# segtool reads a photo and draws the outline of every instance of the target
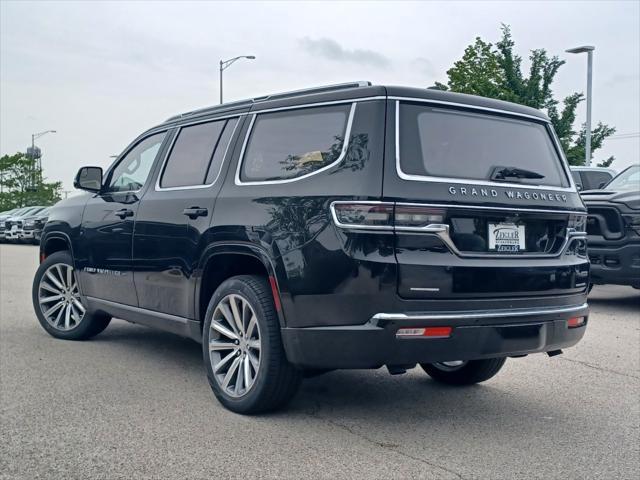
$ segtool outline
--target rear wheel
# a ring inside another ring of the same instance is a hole
[[[233,277],[223,282],[213,295],[208,306],[203,332],[203,355],[209,383],[218,400],[228,409],[238,413],[253,414],[274,410],[283,406],[294,396],[302,377],[301,373],[287,361],[280,335],[280,327],[273,303],[271,291],[264,277],[248,275]]]
[[[469,385],[482,382],[491,378],[497,374],[505,363],[506,358],[492,358],[492,359],[461,361],[440,362],[431,364],[421,364],[421,366],[427,374],[435,380],[439,382],[451,385]]]
[[[44,260],[36,272],[32,289],[32,301],[38,319],[43,328],[51,335],[57,338],[71,340],[82,340],[90,338],[102,332],[108,325],[111,318],[103,314],[88,312],[82,303],[78,284],[71,255],[65,250],[51,255]]]

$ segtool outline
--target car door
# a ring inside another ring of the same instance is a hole
[[[162,147],[167,132],[161,132],[149,135],[137,141],[117,163],[107,172],[103,185],[103,190],[89,199],[85,207],[80,233],[76,243],[74,253],[83,294],[87,296],[134,306],[138,303],[134,285],[132,267],[132,253],[133,231],[135,219],[141,197],[147,187],[151,170]]]
[[[194,291],[198,262],[206,242],[206,234],[223,176],[224,159],[240,117],[235,117],[203,122],[179,127],[168,150],[162,166],[158,171],[153,187],[148,189],[143,198],[136,217],[133,252],[134,279],[140,307],[146,309],[187,318],[194,318]]]

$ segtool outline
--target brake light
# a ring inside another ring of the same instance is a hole
[[[391,229],[393,226],[393,203],[378,203],[374,202],[368,203],[360,203],[336,202],[331,205],[335,223],[339,226],[344,227],[364,228],[373,229]]]
[[[568,320],[567,323],[568,328],[575,328],[583,326],[585,323],[585,317],[573,317]]]
[[[432,224],[442,224],[444,221],[446,212],[444,209],[420,206],[398,205],[395,207],[394,223],[396,227],[407,227],[418,228],[425,227]]]
[[[445,209],[414,205],[394,204],[390,202],[334,202],[331,206],[332,214],[336,225],[343,228],[351,228],[393,230],[394,227],[406,230],[421,229],[430,225],[441,224],[445,221],[446,213]]]
[[[417,337],[440,338],[446,338],[451,337],[452,327],[415,327],[411,328],[402,328],[397,330],[396,335],[398,337]]]

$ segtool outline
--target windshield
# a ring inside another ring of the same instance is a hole
[[[400,166],[404,174],[426,177],[460,178],[499,182],[514,182],[532,185],[567,187],[569,183],[547,127],[543,123],[517,118],[406,103],[401,105],[399,122]]]
[[[636,165],[626,169],[613,179],[611,181],[605,188],[608,190],[623,191],[640,191],[640,165]]]

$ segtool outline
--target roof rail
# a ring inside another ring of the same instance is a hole
[[[254,102],[259,102],[277,99],[294,97],[304,95],[309,95],[318,93],[322,93],[346,89],[372,86],[372,83],[368,81],[358,81],[356,82],[352,82],[322,86],[308,88],[304,89],[285,92],[254,98]]]
[[[278,99],[289,98],[305,95],[330,92],[339,90],[371,86],[372,82],[367,81],[352,82],[315,87],[304,89],[285,92],[232,102],[222,104],[195,110],[172,116],[165,121],[169,122],[192,116],[216,112],[222,112],[245,106],[249,106],[255,103]]]

